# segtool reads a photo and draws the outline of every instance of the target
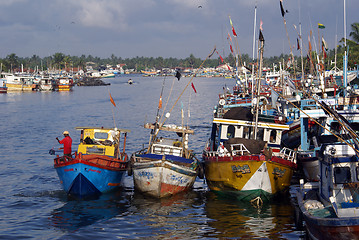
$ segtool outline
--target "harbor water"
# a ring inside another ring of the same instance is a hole
[[[209,191],[204,179],[197,179],[191,191],[161,200],[149,198],[134,191],[132,178],[126,175],[123,186],[119,191],[103,195],[96,199],[79,201],[68,199],[62,188],[53,165],[54,156],[49,154],[50,148],[59,149],[56,137],[62,138],[63,130],[69,131],[73,141],[73,152],[79,143],[80,132],[74,129],[80,126],[98,126],[131,129],[125,149],[129,156],[147,144],[149,139],[149,130],[142,127],[145,122],[154,122],[163,82],[164,86],[162,110],[169,111],[185,87],[188,86],[171,112],[166,124],[181,124],[181,107],[184,111],[185,120],[182,122],[196,132],[190,139],[189,145],[201,160],[202,150],[210,134],[213,108],[218,100],[218,94],[235,84],[233,79],[217,78],[194,78],[193,82],[197,93],[193,90],[188,77],[183,77],[179,81],[173,77],[157,77],[123,76],[103,80],[112,84],[108,86],[84,87],[76,87],[70,92],[11,92],[0,95],[0,159],[1,163],[0,172],[1,191],[0,196],[0,239],[303,239],[304,232],[296,230],[294,222],[294,209],[291,204],[289,196],[264,205],[260,210],[247,203],[239,202],[233,199],[220,197]],[[116,104],[115,108],[110,101],[110,93]],[[126,84],[130,77],[135,82],[131,85]],[[167,104],[167,99],[170,94],[170,99]]]

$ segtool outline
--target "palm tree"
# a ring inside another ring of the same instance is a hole
[[[358,44],[359,44],[359,23],[353,23],[351,24],[352,32],[350,32],[349,36],[351,36],[354,41]]]

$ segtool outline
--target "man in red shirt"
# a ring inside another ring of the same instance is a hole
[[[63,150],[65,156],[67,156],[71,157],[71,152],[72,152],[71,148],[72,144],[72,140],[70,136],[69,137],[69,132],[67,131],[65,131],[63,132],[64,138],[65,139],[59,140],[57,136],[56,138],[59,143],[64,145]]]

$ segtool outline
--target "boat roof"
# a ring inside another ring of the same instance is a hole
[[[157,128],[163,131],[167,131],[179,133],[194,134],[194,130],[189,129],[180,127],[175,125],[164,125],[160,127]],[[150,123],[146,123],[144,126],[144,128],[150,129],[154,129],[155,127],[155,125]]]
[[[106,131],[112,130],[116,130],[122,132],[131,132],[131,130],[125,129],[117,129],[113,128],[97,127],[75,127],[76,130],[94,129],[101,130],[108,130]]]

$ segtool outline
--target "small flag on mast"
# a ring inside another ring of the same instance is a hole
[[[181,74],[178,69],[176,72],[175,78],[176,77],[178,80],[179,81],[181,77]]]
[[[235,31],[234,27],[231,20],[230,15],[229,18],[232,29],[232,31],[234,36],[237,37],[237,35]]]
[[[318,24],[318,28],[320,29],[324,29],[325,27],[323,24],[319,23]]]
[[[191,85],[195,93],[197,93],[197,92],[193,83],[191,83]]]
[[[162,96],[160,96],[158,108],[159,109],[163,108],[162,107]]]
[[[116,107],[116,105],[110,93],[109,94],[111,103],[115,106],[113,107]]]

